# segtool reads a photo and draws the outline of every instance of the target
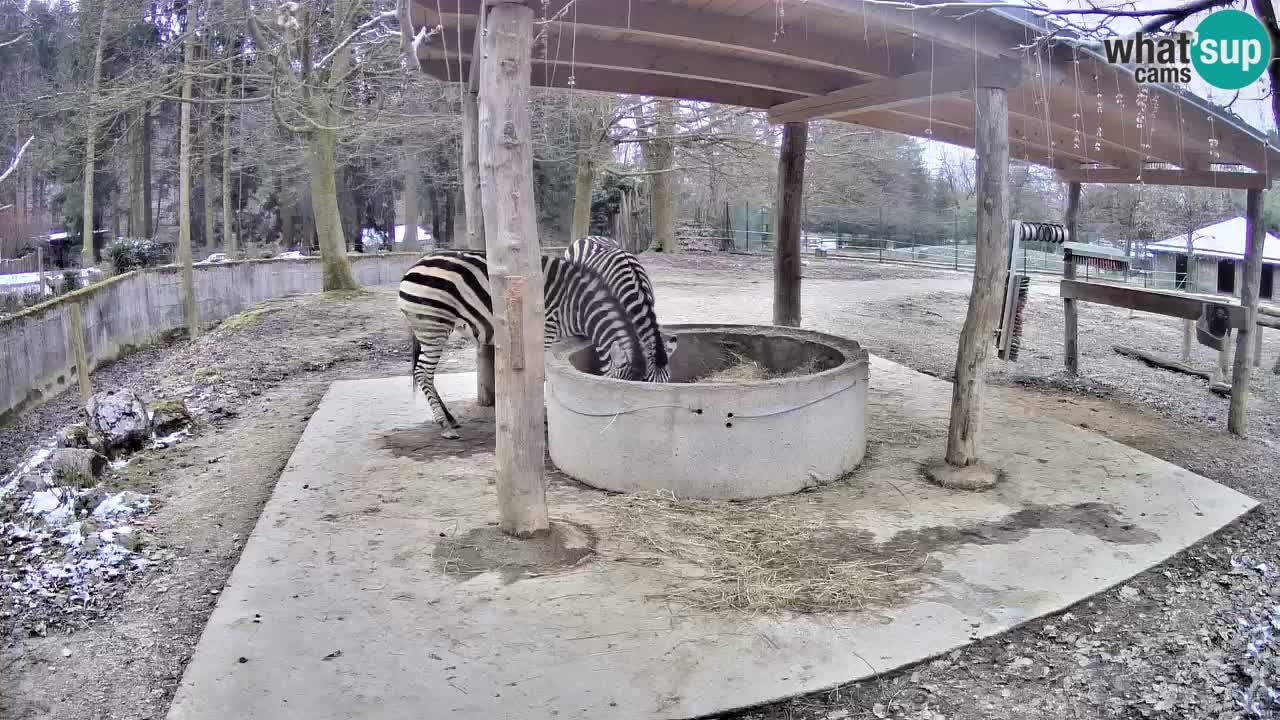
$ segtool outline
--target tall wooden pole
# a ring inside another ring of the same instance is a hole
[[[1069,376],[1078,376],[1079,364],[1078,337],[1078,310],[1074,299],[1064,299],[1064,367]],[[1082,185],[1078,182],[1070,182],[1068,189],[1068,195],[1065,222],[1069,240],[1077,243],[1078,219],[1080,208]],[[1064,254],[1063,277],[1069,279],[1075,279],[1075,263],[1068,249]]]
[[[477,95],[468,88],[463,91],[463,122],[462,126],[463,154],[463,186],[467,239],[466,246],[473,250],[485,251],[486,246],[480,177],[478,139],[479,128],[478,105]],[[495,403],[494,347],[491,343],[478,346],[476,355],[477,375],[477,404],[484,407],[492,407]]]
[[[191,230],[191,172],[192,152],[191,123],[193,79],[192,62],[194,51],[194,32],[189,32],[183,44],[183,74],[182,97],[184,101],[180,109],[179,186],[179,228],[178,255],[184,311],[189,340],[194,341],[199,333],[199,322],[194,285]]]
[[[1236,348],[1231,383],[1232,387],[1227,429],[1236,436],[1245,437],[1248,429],[1247,402],[1251,370],[1250,345],[1254,333],[1259,331],[1256,325],[1261,277],[1263,248],[1266,234],[1262,219],[1263,199],[1261,190],[1253,189],[1247,191],[1247,242],[1241,287],[1241,301],[1245,314],[1245,321],[1241,328],[1236,329]]]
[[[977,464],[985,365],[990,350],[1005,288],[1009,234],[1008,176],[1009,148],[1007,91],[1003,88],[981,87],[975,89],[977,178],[977,229],[974,277],[970,301],[958,349],[945,460],[949,465],[963,467]]]
[[[495,325],[496,435],[497,488],[500,529],[517,537],[529,537],[549,530],[543,474],[545,456],[543,327],[544,323],[543,282],[534,203],[529,103],[533,10],[526,5],[503,2],[490,6],[483,35],[478,107],[480,184]]]
[[[807,145],[807,122],[789,122],[784,124],[778,167],[776,206],[775,210],[777,231],[775,251],[773,321],[775,325],[798,327],[801,322],[801,261],[800,248],[805,157]]]

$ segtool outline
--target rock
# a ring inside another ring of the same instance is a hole
[[[178,400],[154,401],[150,407],[150,422],[152,430],[159,435],[167,435],[190,425],[192,418],[191,414],[184,401]]]
[[[83,423],[76,423],[63,428],[57,433],[56,442],[57,446],[63,448],[91,448],[90,434],[90,430],[87,424]]]
[[[59,448],[52,454],[51,465],[54,477],[60,484],[81,487],[91,487],[97,483],[108,462],[107,458],[92,449],[76,448]]]
[[[144,445],[150,435],[150,420],[146,406],[137,394],[128,390],[113,390],[95,394],[91,399],[87,408],[90,418],[90,426],[94,431],[102,436],[108,454],[139,449]]]
[[[28,473],[19,478],[17,485],[18,492],[23,495],[28,495],[48,488],[49,484],[41,474],[37,473]]]

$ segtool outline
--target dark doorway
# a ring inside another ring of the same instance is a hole
[[[1188,259],[1187,255],[1175,255],[1175,286],[1180,289],[1187,289]]]
[[[1262,269],[1259,293],[1259,298],[1270,299],[1273,297],[1273,287],[1275,266],[1269,265],[1263,265]]]
[[[1223,259],[1218,262],[1217,292],[1223,294],[1235,294],[1235,271],[1236,261],[1228,259]]]

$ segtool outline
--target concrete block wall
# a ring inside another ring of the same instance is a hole
[[[35,307],[0,322],[0,420],[56,394],[76,381],[74,354],[68,339],[71,305],[80,304],[82,328],[90,371],[137,348],[154,342],[168,333],[185,327],[178,267],[165,267],[123,274]],[[213,324],[267,299],[322,291],[319,259],[251,260],[195,267],[195,289],[201,325]],[[406,269],[419,258],[420,253],[393,253],[380,255],[350,255],[352,272],[361,286],[397,284]]]

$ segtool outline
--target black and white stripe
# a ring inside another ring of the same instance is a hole
[[[424,256],[407,271],[400,282],[398,306],[410,324],[414,384],[426,394],[436,422],[442,427],[444,438],[457,438],[459,424],[442,401],[434,385],[434,372],[455,325],[464,324],[478,344],[492,343],[494,331],[492,305],[485,254],[473,251],[439,250]],[[564,337],[581,336],[591,340],[604,376],[627,380],[642,380],[646,365],[639,339],[624,309],[597,272],[562,259],[543,256],[544,304],[547,322],[544,328],[544,346]]]
[[[587,236],[574,242],[565,250],[564,257],[578,265],[592,269],[601,275],[612,292],[622,304],[633,324],[644,350],[646,365],[645,379],[652,382],[670,382],[670,357],[676,347],[676,337],[662,338],[655,310],[655,296],[652,284],[643,266],[636,256],[626,251],[613,239],[597,236]]]

